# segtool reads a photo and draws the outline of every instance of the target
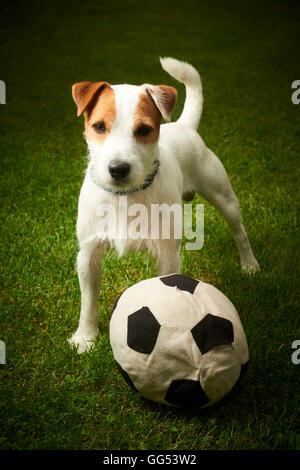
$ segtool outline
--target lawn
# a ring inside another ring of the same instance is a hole
[[[268,449],[300,449],[299,416],[300,365],[292,362],[292,342],[300,339],[299,300],[299,231],[297,225],[297,209],[299,202],[299,138],[300,106],[291,103],[292,82],[300,78],[299,35],[299,3],[263,0],[245,1],[189,0],[185,2],[152,0],[151,5],[135,1],[68,1],[2,0],[0,8],[0,79],[6,83],[6,105],[0,105],[1,201],[1,283],[0,339],[6,343],[6,364],[0,365],[0,449]],[[234,240],[224,220],[215,209],[196,195],[194,202],[205,203],[205,241],[201,252],[181,250],[182,273],[211,283],[224,292],[237,308],[247,336],[250,355],[249,369],[240,386],[215,408],[185,412],[146,401],[131,390],[116,369],[109,342],[108,328],[110,312],[114,302],[124,289],[142,279],[156,275],[154,260],[146,253],[135,254],[119,259],[113,249],[107,253],[103,266],[103,280],[99,299],[100,331],[94,348],[89,354],[77,355],[68,345],[67,340],[78,325],[80,295],[75,266],[77,247],[76,232],[77,201],[86,165],[86,146],[82,136],[83,122],[76,115],[76,108],[71,96],[71,84],[84,80],[104,80],[114,83],[161,83],[177,86],[179,97],[172,119],[179,117],[184,101],[184,87],[173,80],[160,67],[159,56],[172,56],[192,63],[201,73],[204,91],[204,109],[199,131],[207,145],[220,157],[228,172],[241,206],[243,219],[254,251],[262,270],[253,277],[242,275]]]

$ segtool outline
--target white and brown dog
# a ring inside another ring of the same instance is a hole
[[[190,199],[196,191],[221,211],[233,232],[240,254],[242,269],[251,272],[258,270],[259,266],[253,254],[241,219],[238,201],[233,191],[226,172],[219,159],[206,147],[197,130],[201,115],[203,102],[201,81],[198,73],[190,64],[170,58],[161,59],[162,68],[186,86],[186,99],[182,114],[176,122],[170,124],[170,114],[176,102],[177,90],[170,86],[155,86],[147,84],[136,86],[124,84],[113,86],[106,82],[82,82],[72,85],[73,97],[78,108],[78,116],[83,114],[85,119],[85,136],[89,150],[89,162],[79,199],[77,234],[80,247],[77,264],[81,293],[81,311],[78,329],[69,341],[81,353],[90,349],[97,335],[98,325],[97,302],[100,284],[101,270],[100,262],[108,242],[114,245],[120,255],[132,250],[148,249],[158,260],[158,275],[180,272],[180,240],[174,238],[166,239],[133,239],[127,236],[109,240],[106,234],[99,233],[99,207],[104,204],[111,204],[119,211],[119,197],[126,194],[129,215],[131,205],[139,203],[148,208],[153,204],[181,204],[182,198]],[[168,123],[161,126],[162,117]]]

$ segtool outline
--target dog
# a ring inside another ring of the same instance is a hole
[[[182,204],[182,199],[191,200],[196,192],[202,196],[219,210],[231,228],[238,247],[242,269],[253,274],[260,267],[253,254],[240,214],[239,204],[223,165],[214,153],[207,148],[197,131],[202,112],[203,102],[202,86],[199,74],[192,65],[172,58],[160,58],[162,68],[174,78],[185,85],[186,97],[182,114],[176,122],[171,122],[171,114],[177,99],[177,91],[173,86],[144,84],[140,86],[124,84],[114,86],[106,82],[81,82],[73,84],[72,95],[77,107],[77,116],[84,115],[85,127],[84,134],[89,151],[87,168],[80,194],[78,208],[77,235],[80,247],[77,258],[77,268],[81,292],[81,310],[78,328],[68,343],[76,347],[78,353],[86,352],[93,346],[98,330],[98,315],[97,304],[101,274],[101,260],[108,245],[113,245],[120,256],[132,250],[148,249],[157,259],[158,275],[163,275],[180,272],[180,241],[174,237],[153,239],[142,238],[134,239],[129,236],[111,238],[99,228],[99,208],[109,204],[119,211],[120,196],[126,196],[128,212],[134,203],[149,208],[153,204]],[[167,123],[161,124],[163,118]]]

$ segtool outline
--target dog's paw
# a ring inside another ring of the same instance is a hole
[[[252,262],[244,263],[242,265],[242,271],[247,274],[250,275],[252,275],[261,270],[259,264],[255,258],[254,259],[250,261]]]
[[[68,341],[72,348],[76,349],[78,354],[83,354],[81,353],[89,352],[94,346],[95,337],[82,336],[82,335],[76,332],[72,337],[68,339]]]

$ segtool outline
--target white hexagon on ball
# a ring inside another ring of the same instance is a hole
[[[110,321],[110,342],[118,368],[129,385],[147,399],[168,405],[183,408],[202,408],[212,405],[228,394],[244,374],[249,360],[247,340],[238,314],[234,306],[226,296],[210,284],[179,274],[171,275],[144,280],[130,287],[122,293],[113,308]]]

